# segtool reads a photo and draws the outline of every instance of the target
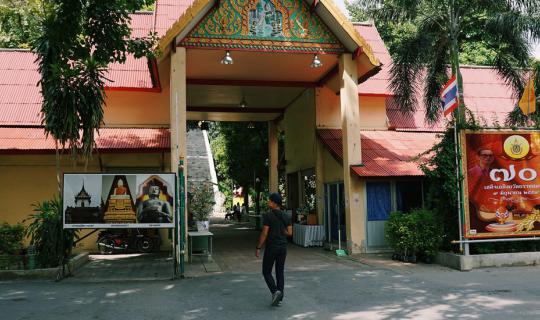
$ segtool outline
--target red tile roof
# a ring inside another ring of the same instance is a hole
[[[131,152],[165,151],[170,150],[170,135],[168,129],[158,128],[102,128],[95,140],[98,148],[100,152]],[[51,137],[46,138],[43,128],[5,128],[0,128],[0,153],[4,154],[15,153],[44,153],[53,152],[55,148],[55,143]]]
[[[40,89],[37,85],[40,78],[35,54],[27,50],[0,49],[0,125],[37,125],[41,123],[40,111],[42,98]],[[147,59],[135,59],[132,55],[128,55],[125,64],[116,63],[109,65],[107,76],[106,89],[130,89],[137,90],[144,89],[153,90],[155,86],[152,79]],[[152,28],[153,18],[153,13],[136,13],[131,15],[134,36],[138,37],[148,35]]]
[[[436,143],[438,139],[435,133],[404,132],[388,131],[361,131],[362,162],[363,166],[355,166],[350,169],[360,177],[415,176],[423,176],[423,172],[418,168],[418,163],[414,161],[414,158],[427,151]],[[342,131],[338,129],[319,129],[316,134],[331,154],[341,163],[343,156],[342,141]]]
[[[193,2],[195,0],[157,0],[155,6],[155,18],[154,27],[159,37],[163,36],[166,32],[186,10]]]
[[[392,61],[391,57],[386,47],[375,26],[371,23],[354,23],[355,28],[369,44],[373,50],[375,56],[379,59],[382,64],[382,68],[378,73],[359,85],[358,88],[360,95],[384,95],[391,96],[393,93],[388,88],[389,79],[390,79],[389,71],[391,67]]]
[[[464,85],[464,96],[465,102],[469,110],[473,112],[480,122],[489,125],[494,125],[495,123],[504,124],[507,115],[515,106],[517,101],[512,95],[512,91],[499,76],[493,68],[477,66],[463,66],[461,69]],[[446,119],[441,116],[440,120],[432,126],[424,122],[425,116],[425,109],[421,94],[419,94],[417,98],[419,102],[419,107],[414,114],[409,115],[405,115],[400,112],[397,107],[388,100],[387,105],[387,115],[392,126],[399,130],[426,131],[443,131],[446,124]]]
[[[131,19],[131,23],[130,26],[132,31],[131,36],[137,38],[148,36],[149,32],[153,31],[155,17],[154,12],[150,11],[146,12],[145,11],[141,11],[130,15]]]

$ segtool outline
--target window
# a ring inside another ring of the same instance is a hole
[[[302,194],[303,200],[301,205],[307,208],[311,212],[316,210],[316,178],[315,173],[313,169],[308,169],[310,170],[305,170],[301,172],[302,185],[303,187]]]
[[[421,208],[423,205],[423,190],[421,181],[397,181],[395,185],[396,185],[396,210],[403,212],[407,212],[415,208]]]
[[[368,221],[380,221],[387,220],[391,211],[396,211],[407,212],[415,208],[421,208],[423,205],[423,189],[422,180],[399,180],[397,181],[370,181],[366,182],[367,211]]]

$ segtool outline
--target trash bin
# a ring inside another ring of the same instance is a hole
[[[30,245],[27,250],[28,260],[28,269],[32,270],[35,269],[36,265],[35,261],[36,257],[36,253],[34,245]]]

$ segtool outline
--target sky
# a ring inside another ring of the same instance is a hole
[[[346,16],[349,16],[347,11],[345,7],[344,0],[333,0]],[[533,48],[533,55],[538,59],[540,59],[540,42],[537,42]]]

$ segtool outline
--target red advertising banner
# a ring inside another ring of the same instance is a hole
[[[466,238],[496,238],[529,236],[540,235],[540,180],[538,176],[540,169],[540,131],[464,131],[461,136],[463,162],[465,206],[464,233]]]

